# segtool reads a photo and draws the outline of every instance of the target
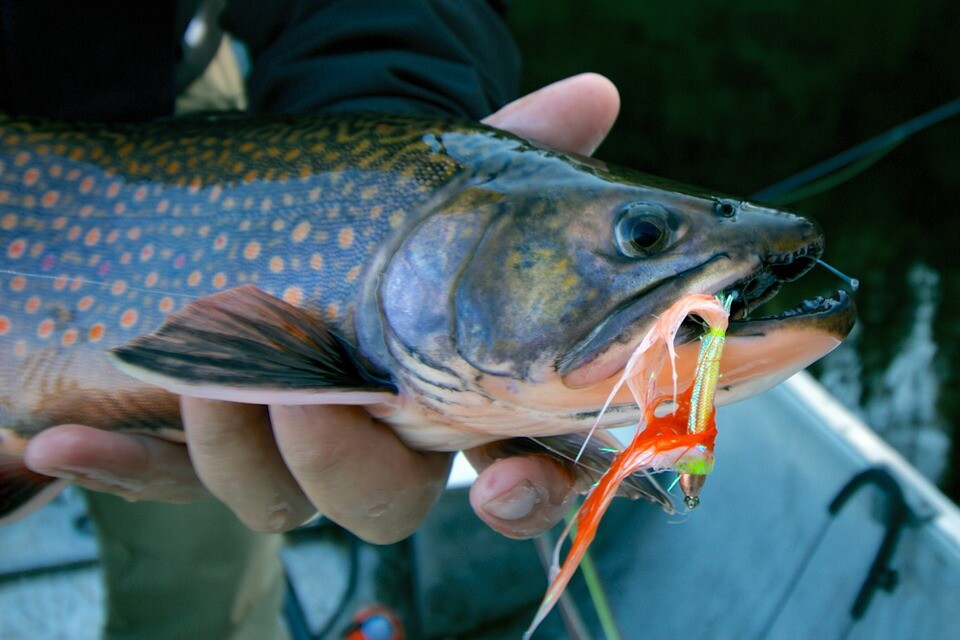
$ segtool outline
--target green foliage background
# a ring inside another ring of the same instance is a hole
[[[524,90],[530,90],[582,71],[599,71],[614,81],[622,94],[622,111],[617,126],[596,155],[605,160],[732,194],[747,195],[960,96],[960,4],[954,0],[856,2],[849,0],[515,0],[510,19],[525,60]],[[857,297],[862,334],[859,342],[867,401],[872,383],[899,349],[913,317],[913,297],[904,276],[911,265],[921,261],[940,273],[941,304],[935,328],[939,372],[944,379],[938,408],[952,429],[960,422],[960,395],[951,393],[960,383],[960,308],[960,233],[955,219],[960,203],[960,116],[915,136],[862,174],[836,188],[792,206],[822,222],[828,242],[825,259],[863,282]],[[838,288],[840,281],[817,269],[786,296],[803,296]],[[941,484],[955,500],[960,498],[960,436],[954,438],[951,470]]]

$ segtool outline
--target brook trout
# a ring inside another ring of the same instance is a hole
[[[824,248],[820,229],[806,218],[536,146],[512,135],[471,122],[378,115],[312,115],[303,117],[192,119],[149,124],[98,126],[0,118],[0,519],[39,501],[40,480],[26,472],[18,457],[29,437],[52,425],[73,421],[104,429],[139,430],[175,439],[181,427],[175,393],[256,403],[343,403],[365,405],[412,447],[427,450],[534,447],[576,454],[630,355],[660,313],[686,293],[735,295],[717,399],[720,403],[752,395],[777,383],[832,350],[851,329],[855,313],[849,296],[812,300],[781,316],[747,319],[742,316],[812,267]],[[696,359],[698,324],[680,336],[680,385],[689,386]],[[637,422],[640,411],[626,391],[603,415],[601,427]]]

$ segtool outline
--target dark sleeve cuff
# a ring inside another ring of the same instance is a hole
[[[499,13],[485,0],[290,0],[279,19],[245,4],[243,0],[233,0],[224,16],[224,27],[249,45],[253,63],[247,87],[251,109],[258,112],[291,112],[317,110],[373,110],[412,113],[437,113],[480,119],[515,97],[519,80],[519,53]]]

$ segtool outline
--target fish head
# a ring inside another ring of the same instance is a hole
[[[637,346],[661,313],[684,295],[698,293],[734,295],[717,402],[746,398],[774,385],[836,348],[852,327],[855,313],[849,296],[807,302],[781,316],[749,320],[748,312],[776,295],[783,283],[800,277],[816,263],[825,246],[820,226],[805,217],[742,200],[719,196],[583,158],[542,152],[538,167],[504,171],[475,188],[487,196],[472,195],[425,220],[398,251],[379,283],[384,322],[396,341],[421,370],[416,377],[452,387],[473,385],[489,403],[528,407],[546,421],[553,415],[586,420],[597,414]],[[680,385],[690,386],[702,326],[692,319],[678,337]],[[621,409],[630,411],[626,397]]]

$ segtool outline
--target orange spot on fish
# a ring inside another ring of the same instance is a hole
[[[121,183],[117,182],[112,182],[106,191],[106,196],[109,198],[114,198],[119,194],[121,187]]]
[[[295,242],[302,242],[308,237],[311,227],[310,221],[302,221],[294,228],[291,234],[291,239]]]
[[[60,230],[64,228],[68,222],[68,218],[64,216],[60,216],[53,220],[51,225],[54,230]]]
[[[20,167],[25,166],[29,163],[30,159],[30,155],[27,151],[22,151],[17,153],[14,159],[14,165]]]
[[[212,282],[213,286],[219,289],[225,287],[227,282],[227,276],[221,272],[214,275]]]
[[[259,242],[255,241],[250,241],[245,247],[243,253],[244,258],[249,260],[253,260],[259,257],[261,250],[261,246]]]
[[[116,229],[112,229],[107,235],[105,239],[107,243],[114,243],[119,237],[120,231]]]
[[[94,246],[99,243],[101,236],[101,231],[97,228],[93,228],[88,231],[85,236],[84,241],[85,246],[90,247]]]
[[[196,286],[200,284],[202,277],[201,271],[194,271],[187,277],[187,284],[190,286]]]
[[[26,277],[18,275],[12,278],[10,282],[10,290],[17,292],[23,291],[26,285]]]
[[[82,180],[78,186],[78,190],[83,194],[89,194],[93,189],[95,185],[95,181],[93,177],[87,176]]]
[[[6,316],[0,316],[0,335],[5,335],[10,332],[11,324],[9,318]]]
[[[67,239],[71,241],[76,241],[80,236],[83,230],[77,225],[73,225],[69,230],[67,234]]]
[[[66,275],[60,275],[55,278],[53,286],[55,290],[59,291],[65,289],[68,283],[68,279]]]
[[[169,200],[165,199],[158,202],[156,209],[158,213],[165,213],[169,208],[170,204]]]
[[[128,329],[134,326],[137,321],[138,317],[138,312],[134,309],[127,309],[121,314],[120,319],[120,326],[123,328]]]
[[[323,257],[320,253],[315,253],[311,255],[309,262],[311,268],[315,270],[320,270],[323,266]]]
[[[133,255],[129,252],[125,252],[121,254],[119,260],[120,264],[126,265],[130,264]]]
[[[117,202],[113,208],[115,215],[122,215],[126,210],[126,204],[122,202]]]
[[[137,227],[133,227],[127,231],[126,237],[131,240],[136,240],[140,238],[142,232],[141,228]]]
[[[199,176],[196,176],[191,179],[189,183],[188,190],[193,193],[199,192],[203,186],[203,182]]]
[[[215,239],[213,245],[214,250],[218,251],[224,249],[227,244],[227,237],[223,234],[219,234]]]
[[[172,297],[163,297],[158,304],[158,308],[161,312],[168,313],[173,310],[174,305]]]
[[[36,313],[39,309],[41,305],[41,299],[37,296],[31,296],[24,305],[25,312],[30,313]]]
[[[137,202],[141,202],[145,200],[148,194],[148,190],[146,186],[139,186],[135,191],[133,195],[133,199]]]
[[[6,203],[9,199],[9,192],[5,190],[0,190],[0,204]]]
[[[155,272],[150,272],[144,279],[144,285],[148,287],[152,287],[156,285],[159,279],[159,275]]]
[[[75,328],[70,328],[63,333],[61,337],[61,344],[64,346],[71,346],[75,344],[78,336],[78,332]]]
[[[70,291],[76,291],[80,289],[84,281],[82,277],[74,277],[70,282]]]
[[[105,329],[103,323],[96,323],[91,326],[88,332],[88,340],[92,342],[96,342],[102,339]]]
[[[336,319],[339,314],[339,303],[333,302],[326,306],[326,312],[328,319]]]
[[[354,230],[350,227],[345,227],[338,233],[338,244],[340,248],[346,250],[353,244],[355,236]]]
[[[269,268],[271,272],[276,273],[281,273],[284,269],[284,259],[278,256],[275,256],[270,259],[269,264]]]
[[[45,207],[52,207],[59,201],[60,197],[59,192],[51,190],[44,193],[41,199],[41,205]]]
[[[290,304],[297,305],[302,303],[304,295],[302,289],[297,286],[290,286],[283,292],[283,299]]]
[[[122,280],[116,280],[111,287],[111,293],[118,296],[123,294],[127,289],[127,285],[126,281]]]
[[[38,325],[36,334],[38,338],[43,339],[49,338],[53,331],[54,327],[54,322],[50,319],[44,319]]]
[[[217,201],[221,197],[222,193],[222,186],[216,185],[211,188],[209,196],[209,201],[212,203]]]
[[[12,259],[17,259],[23,256],[26,249],[27,244],[24,239],[18,239],[9,244],[7,251],[7,256]]]
[[[171,230],[171,234],[175,237],[180,237],[184,234],[185,230],[185,225],[177,225]]]
[[[349,283],[355,281],[359,275],[361,270],[359,265],[355,266],[348,271],[345,277],[345,281]]]
[[[154,256],[155,250],[153,245],[145,245],[141,250],[139,256],[140,261],[143,262],[150,260]]]
[[[92,306],[94,301],[93,297],[88,295],[80,299],[77,304],[77,309],[81,311],[85,311],[89,310]]]
[[[253,182],[253,181],[257,180],[258,176],[257,172],[253,170],[249,170],[243,177],[243,182],[248,184]]]
[[[51,177],[58,178],[63,174],[63,169],[61,165],[56,164],[49,167],[48,172]]]
[[[269,211],[272,207],[272,198],[266,197],[261,201],[260,206],[261,212],[265,212]],[[274,228],[275,231],[279,229]],[[273,223],[276,224],[277,220]],[[282,220],[281,223],[282,226]]]
[[[17,214],[6,214],[0,221],[0,227],[4,230],[11,230],[17,226],[18,218]]]
[[[15,343],[14,349],[14,353],[16,357],[21,357],[25,356],[27,351],[26,344],[25,340],[20,340]]]
[[[37,242],[32,245],[29,253],[31,257],[35,258],[39,256],[45,249],[45,245],[41,242]]]

